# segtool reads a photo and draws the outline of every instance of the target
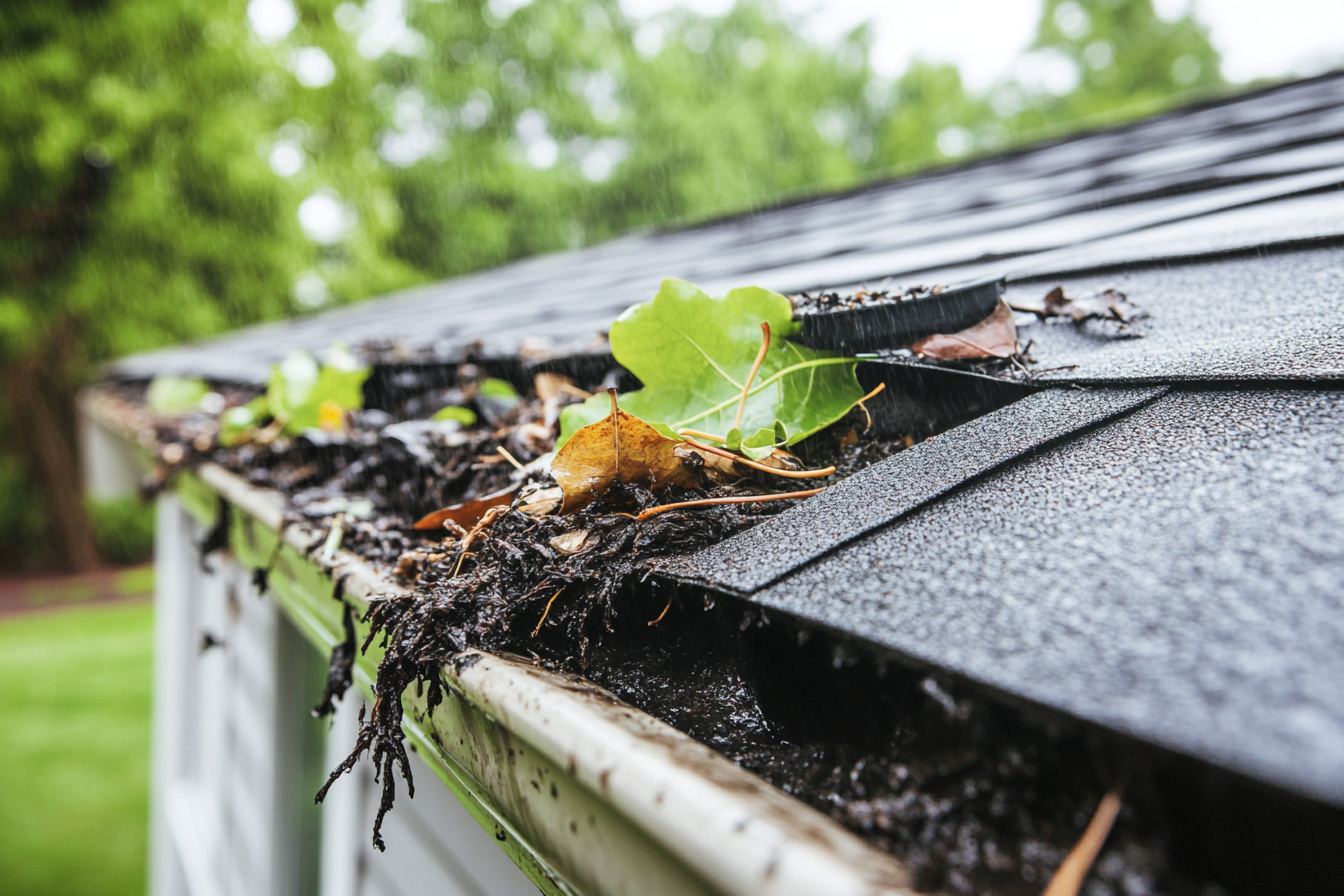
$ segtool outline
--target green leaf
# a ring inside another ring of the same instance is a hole
[[[516,403],[522,398],[512,384],[505,380],[496,378],[486,378],[478,383],[478,394],[485,398],[489,398],[504,402]]]
[[[156,376],[151,382],[147,396],[147,404],[150,409],[161,414],[179,414],[198,409],[200,401],[209,390],[207,383],[202,379],[193,377]]]
[[[330,355],[333,363],[319,367],[310,354],[300,351],[291,352],[281,364],[272,366],[266,398],[270,413],[283,424],[283,431],[292,435],[307,429],[320,427],[322,405],[329,402],[344,410],[362,408],[362,386],[370,373],[369,368],[361,366],[339,345],[334,347]]]
[[[476,423],[477,415],[470,409],[458,406],[446,406],[434,414],[432,419],[437,421],[454,420],[458,422],[464,427],[471,427]]]
[[[855,359],[809,349],[783,338],[797,331],[790,302],[784,296],[756,287],[735,289],[722,298],[713,298],[686,281],[667,279],[653,301],[631,307],[610,328],[610,342],[615,359],[644,383],[644,389],[618,397],[619,407],[670,435],[688,427],[732,438],[732,447],[759,459],[776,444],[794,444],[844,416],[864,395],[855,375]],[[601,394],[561,412],[561,446],[576,429],[605,417],[610,411],[609,398]],[[740,423],[736,422],[739,399],[762,342],[761,322],[769,323],[772,335],[770,347],[753,381]]]
[[[266,396],[258,396],[246,404],[227,409],[220,416],[219,443],[227,447],[237,444],[242,441],[255,430],[263,419],[269,415]]]

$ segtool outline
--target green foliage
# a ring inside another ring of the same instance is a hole
[[[324,408],[342,411],[362,408],[363,404],[362,387],[371,370],[359,364],[344,347],[338,346],[329,352],[328,363],[320,366],[306,351],[292,351],[281,364],[272,366],[266,396],[267,413],[281,424],[283,433],[295,435],[306,429],[322,428],[324,423]]]
[[[118,565],[144,563],[153,557],[155,533],[155,507],[134,496],[123,498],[90,501],[89,512],[99,557],[105,562]]]
[[[150,384],[146,399],[147,407],[160,414],[179,414],[198,409],[201,400],[209,391],[209,385],[201,378],[189,377],[156,376]]]
[[[8,811],[0,812],[0,889],[14,894],[80,894],[84,896],[129,896],[146,892],[146,878],[153,627],[153,609],[147,602],[32,613],[0,620],[0,718],[0,788]]]
[[[499,401],[517,403],[521,397],[512,384],[505,380],[494,378],[485,378],[478,383],[477,392],[480,396]]]
[[[446,406],[434,414],[432,419],[437,421],[454,420],[458,422],[464,427],[470,427],[476,424],[477,416],[471,409],[458,406]]]
[[[805,348],[784,338],[797,330],[788,298],[757,287],[734,289],[722,298],[713,298],[686,281],[667,279],[653,300],[630,308],[611,326],[610,339],[614,358],[642,381],[644,388],[619,397],[618,404],[625,411],[655,426],[663,434],[677,439],[679,429],[691,428],[725,436],[728,447],[759,459],[778,444],[793,444],[842,418],[862,397],[853,359]],[[563,411],[560,447],[575,430],[610,414],[609,397],[599,395]],[[738,405],[762,343],[761,323],[768,323],[773,338],[748,393],[739,426],[737,422]]]

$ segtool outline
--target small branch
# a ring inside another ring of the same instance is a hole
[[[504,447],[501,445],[496,448],[497,453],[501,456],[519,471],[525,471],[525,466]]]
[[[671,510],[705,506],[732,504],[759,503],[779,500],[808,498],[819,493],[825,488],[817,488],[808,490],[786,493],[758,496],[742,496],[702,499],[659,506],[647,509],[636,516],[636,520],[642,521],[654,515]]]
[[[745,404],[749,395],[753,381],[769,349],[771,341],[771,331],[767,321],[760,324],[763,336],[762,345],[745,382],[739,402],[734,425],[734,429],[740,427],[745,408]]]
[[[537,636],[548,615],[552,605],[563,591],[563,585],[547,603],[543,613],[532,635],[533,637]]]
[[[665,617],[673,603],[674,595],[671,595],[666,605],[658,617],[646,623],[650,627],[657,624]]]
[[[1078,842],[1066,857],[1051,879],[1042,896],[1076,896],[1102,847],[1121,808],[1121,801],[1118,791],[1112,790],[1103,797],[1091,821]]]
[[[476,525],[467,535],[463,541],[461,547],[462,552],[455,567],[452,577],[456,577],[459,574],[464,561],[468,555],[468,550],[478,534],[491,525],[498,516],[510,509],[511,505],[507,504],[500,504],[489,508]]]
[[[784,470],[766,465],[721,448],[702,443],[687,436],[686,441],[691,445],[703,451],[727,458],[753,469],[785,478],[808,479],[823,478],[834,473],[836,468],[832,466],[815,470],[804,470],[798,471]]]

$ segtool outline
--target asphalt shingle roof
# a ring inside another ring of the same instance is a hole
[[[1332,803],[1344,806],[1344,192],[1344,72],[971,163],[670,232],[635,235],[584,250],[535,258],[365,304],[123,360],[112,373],[135,376],[177,371],[254,381],[288,349],[384,337],[444,351],[476,339],[506,352],[525,336],[578,346],[671,274],[717,291],[751,282],[785,292],[884,283],[951,283],[1008,275],[1010,301],[1037,298],[1059,283],[1073,296],[1115,285],[1150,315],[1124,334],[1112,323],[1019,322],[1042,373],[1025,384],[979,383],[985,415],[889,459],[675,569],[673,576],[830,627],[910,660],[931,664],[1068,713]],[[906,358],[885,369],[894,382],[937,393],[941,374]]]

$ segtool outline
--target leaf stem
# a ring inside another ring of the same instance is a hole
[[[763,380],[750,391],[750,395],[757,394],[784,377],[799,370],[815,367],[828,366],[839,364],[857,364],[857,360],[853,358],[821,358],[798,363],[782,369]],[[678,430],[690,424],[706,418],[725,409],[733,404],[738,398],[731,398],[673,425],[671,429]]]
[[[654,515],[670,510],[704,506],[747,503],[759,503],[779,500],[808,498],[819,493],[825,488],[817,488],[808,490],[770,495],[754,496],[741,496],[701,499],[664,505],[646,509],[636,516],[636,521],[642,521]]]
[[[686,441],[693,446],[703,451],[733,460],[743,465],[756,470],[785,478],[810,479],[827,477],[835,472],[835,466],[814,470],[784,470],[766,465],[742,456],[728,450],[705,444],[687,436]]]
[[[771,332],[768,322],[763,321],[760,325],[763,336],[762,345],[746,379],[742,392],[738,407],[734,424],[735,429],[740,427],[741,422],[752,383],[769,349],[771,341]]]
[[[691,429],[681,429],[677,433],[684,437],[692,437],[716,443],[726,443],[726,438],[709,433]]]

